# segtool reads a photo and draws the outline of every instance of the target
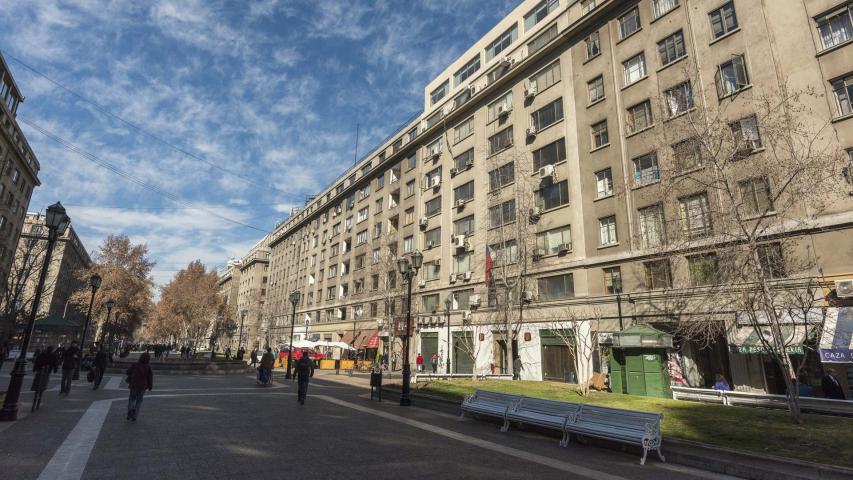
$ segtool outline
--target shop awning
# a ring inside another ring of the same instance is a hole
[[[751,326],[733,326],[728,333],[729,348],[732,353],[749,354],[764,354],[771,353],[773,344],[770,326],[762,326],[757,330]],[[786,352],[790,354],[804,354],[803,344],[807,339],[807,328],[802,325],[782,325],[780,328]],[[762,341],[761,337],[768,339],[767,345]]]
[[[348,344],[352,344],[353,338],[353,331],[349,331],[344,333],[340,341],[340,342]]]
[[[34,328],[36,330],[76,330],[81,328],[81,326],[78,322],[56,315],[48,315],[50,316],[43,317],[36,320]]]
[[[827,315],[819,347],[822,362],[827,363],[853,363],[853,307],[842,307],[838,308],[827,308]]]
[[[362,330],[357,333],[356,340],[354,345],[357,350],[368,348],[377,348],[368,346],[369,341],[374,335],[378,335],[378,330]]]
[[[380,344],[380,338],[378,330],[372,333],[367,342],[366,348],[371,349],[375,349],[379,348]]]

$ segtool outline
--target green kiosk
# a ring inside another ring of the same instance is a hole
[[[612,352],[610,358],[610,369],[611,377],[610,384],[612,392],[635,395],[667,398],[671,398],[670,381],[668,373],[667,350],[673,347],[672,335],[647,325],[635,325],[613,335]]]

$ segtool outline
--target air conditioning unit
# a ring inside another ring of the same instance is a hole
[[[434,260],[433,263],[436,266],[440,266],[440,258],[439,260],[438,258]]]
[[[541,250],[537,248],[533,250],[532,255],[532,260],[535,262],[540,260],[543,256],[542,250]]]
[[[426,241],[426,248],[429,249],[433,248],[434,245],[432,241],[428,241],[427,243]]]
[[[472,316],[471,312],[469,311],[463,311],[462,314],[462,318],[463,322],[466,322],[471,320]]]
[[[836,290],[836,296],[840,298],[853,298],[853,280],[841,280],[835,282]]]
[[[454,167],[453,166],[450,170],[450,175],[453,176],[457,175],[458,173],[458,169]]]
[[[478,295],[473,295],[469,297],[469,306],[475,308],[480,306],[481,302],[481,297]]]
[[[426,217],[422,217],[419,221],[419,226],[422,228],[426,228],[428,225],[428,220]]]
[[[565,254],[571,251],[572,247],[571,243],[563,243],[558,246],[558,253],[561,254]]]
[[[429,156],[432,160],[436,160],[440,157],[441,153],[441,148],[438,146],[434,146],[436,147],[432,147],[429,151]]]
[[[530,220],[534,222],[538,221],[541,216],[543,210],[539,207],[532,207],[529,212]]]
[[[531,99],[535,97],[538,92],[537,84],[535,83],[532,83],[526,87],[524,93],[526,99]]]
[[[501,61],[500,65],[505,68],[509,68],[510,67],[514,64],[514,60],[512,57],[508,56],[504,56]]]
[[[463,273],[463,280],[466,281],[470,281],[472,277],[472,272],[468,271]]]
[[[454,246],[458,249],[465,248],[466,246],[466,239],[465,235],[458,235],[454,237]]]
[[[430,179],[430,185],[432,188],[436,188],[440,186],[441,184],[441,179],[439,176],[435,176]]]
[[[556,171],[554,165],[545,165],[538,170],[538,174],[540,178],[544,180],[547,179],[552,179],[555,175]]]
[[[422,280],[419,281],[418,285],[421,289],[422,288],[426,286],[426,281],[422,279]]]
[[[511,106],[505,103],[498,106],[497,111],[498,116],[501,117],[507,115],[508,115],[511,110]]]
[[[455,206],[458,208],[463,208],[466,202],[464,199],[458,199],[457,201],[456,199]]]
[[[536,126],[531,125],[531,126],[527,128],[526,133],[527,137],[535,137],[537,134],[537,130]]]
[[[449,277],[449,284],[450,282],[452,284],[456,282],[456,274],[450,274]]]
[[[477,93],[478,90],[476,86],[477,85],[471,84],[467,86],[470,96],[471,94],[472,96]]]
[[[529,303],[533,301],[534,297],[533,292],[531,291],[524,291],[522,294],[522,301],[526,303]]]

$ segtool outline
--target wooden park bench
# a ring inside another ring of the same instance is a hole
[[[502,432],[506,432],[509,428],[507,416],[508,412],[523,398],[519,395],[502,393],[484,390],[476,390],[474,394],[465,396],[461,408],[462,411],[460,419],[464,418],[466,412],[499,418],[503,421]]]

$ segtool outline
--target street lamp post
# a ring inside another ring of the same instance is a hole
[[[111,312],[114,307],[116,303],[113,299],[108,299],[105,303],[107,310],[107,314],[105,322],[101,332],[100,342],[103,343],[106,337],[106,331],[109,326],[111,314]]]
[[[290,338],[288,344],[288,353],[286,379],[292,379],[291,366],[292,366],[293,344],[294,331],[296,316],[296,308],[300,300],[301,295],[299,291],[295,290],[289,294],[289,300],[292,306],[292,314]]]
[[[91,315],[94,299],[97,291],[100,287],[102,279],[97,273],[91,276],[89,282],[92,291],[90,299],[90,304],[88,309],[81,340],[80,345],[81,352],[85,351],[85,344],[91,319]],[[79,380],[79,375],[80,365],[78,361],[74,371],[73,380]]]
[[[403,353],[404,359],[402,377],[402,390],[400,402],[401,406],[411,406],[410,385],[411,372],[409,355],[411,326],[411,314],[412,284],[413,280],[422,264],[423,256],[419,251],[415,251],[408,255],[410,258],[402,257],[398,258],[398,268],[401,275],[407,282],[407,302],[406,325],[405,337],[403,345],[404,349]]]
[[[453,300],[453,295],[452,293],[447,296],[445,300],[446,328],[447,332],[446,345],[446,374],[450,375],[451,371],[450,354],[450,338],[451,334],[450,327],[450,311],[452,306]]]
[[[19,355],[15,363],[0,415],[0,421],[13,421],[17,420],[18,402],[27,366],[26,354],[30,344],[41,297],[56,240],[64,234],[70,222],[70,218],[66,214],[65,208],[58,202],[47,208],[45,222],[48,229],[48,241],[38,283],[31,308],[29,319],[24,335]]]
[[[620,333],[624,328],[623,321],[623,317],[621,305],[622,282],[620,277],[615,277],[612,281],[612,287],[615,294],[616,294],[617,308],[619,327]]]
[[[243,342],[243,328],[245,317],[247,314],[247,309],[242,309],[240,310],[241,318],[238,342],[238,349],[242,346]]]

